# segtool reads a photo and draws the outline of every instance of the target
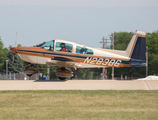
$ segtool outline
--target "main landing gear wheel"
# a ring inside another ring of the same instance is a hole
[[[67,78],[65,77],[57,77],[61,80],[65,80]]]
[[[65,80],[65,79],[73,76],[72,71],[69,70],[64,67],[62,67],[57,69],[56,68],[56,73],[55,73],[59,80],[60,79],[61,80]]]
[[[67,78],[65,77],[57,77],[61,80],[65,80]],[[61,67],[61,71],[65,71],[65,67]]]

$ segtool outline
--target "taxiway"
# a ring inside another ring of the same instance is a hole
[[[49,81],[43,80],[44,81],[36,80],[0,80],[0,90],[158,90],[158,80],[69,80],[65,81],[53,80],[47,80]]]

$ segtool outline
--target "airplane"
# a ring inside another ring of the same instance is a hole
[[[93,48],[68,41],[57,39],[49,41],[38,47],[14,47],[10,49],[14,54],[18,54],[22,60],[29,62],[32,64],[45,64],[51,66],[56,66],[60,67],[56,70],[56,75],[60,80],[64,80],[74,75],[73,74],[70,70],[66,69],[66,67],[74,68],[75,70],[78,68],[91,68],[112,67],[139,67],[146,66],[146,59],[145,55],[146,49],[146,33],[144,32],[136,31],[133,36],[125,51],[116,50]],[[33,70],[32,69],[33,74],[38,73]],[[30,71],[28,70],[24,70],[28,72]],[[29,73],[30,77],[31,73]]]

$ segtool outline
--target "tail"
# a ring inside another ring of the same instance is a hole
[[[146,66],[146,55],[145,57],[146,51],[146,33],[144,32],[136,31],[133,36],[126,50],[126,53],[127,55],[130,59],[130,65],[133,66]]]

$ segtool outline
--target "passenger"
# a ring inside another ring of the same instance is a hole
[[[61,47],[60,51],[62,51],[66,52],[65,43],[61,43],[60,45]]]
[[[81,54],[87,54],[87,49],[86,48],[82,48],[80,51]]]

